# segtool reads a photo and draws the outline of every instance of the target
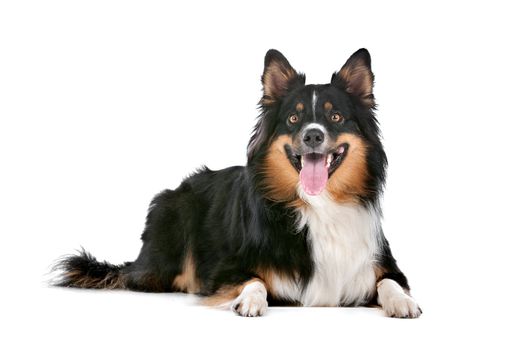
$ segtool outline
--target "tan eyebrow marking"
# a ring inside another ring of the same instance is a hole
[[[324,109],[328,111],[332,109],[333,107],[332,103],[328,101],[324,103]]]
[[[300,102],[298,104],[297,102],[296,109],[299,113],[300,112],[304,110],[304,104]]]

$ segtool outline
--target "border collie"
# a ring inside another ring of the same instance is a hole
[[[360,49],[349,58],[339,71],[333,74],[329,85],[305,85],[305,75],[297,72],[280,52],[271,49],[266,53],[262,78],[263,94],[260,104],[261,111],[247,148],[247,164],[214,171],[204,167],[184,180],[178,188],[161,192],[151,202],[142,238],[143,246],[136,260],[119,265],[100,262],[83,250],[58,262],[59,278],[54,285],[80,288],[121,289],[148,292],[182,292],[200,294],[207,305],[226,306],[241,316],[261,316],[267,311],[268,303],[310,306],[341,306],[380,305],[388,317],[417,318],[422,312],[410,294],[407,279],[398,267],[382,230],[380,200],[385,180],[387,162],[376,118],[370,55],[366,49]]]

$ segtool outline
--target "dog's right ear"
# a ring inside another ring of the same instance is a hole
[[[272,49],[266,53],[265,60],[264,72],[261,79],[263,86],[263,97],[260,103],[264,106],[270,105],[278,101],[290,91],[292,87],[298,84],[304,84],[305,78],[303,74],[298,74],[294,68],[290,64],[283,54],[276,50]]]

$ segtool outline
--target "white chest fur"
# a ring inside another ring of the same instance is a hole
[[[275,290],[281,297],[291,300],[298,301],[305,306],[335,306],[349,304],[359,304],[365,302],[375,289],[376,280],[374,270],[374,262],[379,248],[378,237],[380,218],[377,211],[353,204],[340,204],[333,201],[327,194],[323,193],[318,196],[311,196],[300,194],[310,205],[300,209],[298,226],[301,228],[307,225],[314,264],[314,273],[308,285],[303,291],[293,283],[282,281],[275,281]]]

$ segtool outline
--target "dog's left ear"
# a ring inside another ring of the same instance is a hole
[[[298,84],[304,84],[305,78],[303,74],[298,74],[294,68],[290,64],[283,54],[276,50],[272,49],[266,53],[264,71],[261,79],[262,81],[264,94],[260,104],[265,105],[269,105],[279,100],[283,97],[294,87]]]
[[[351,56],[343,66],[339,72],[333,74],[331,83],[343,89],[349,94],[355,97],[364,105],[369,108],[374,107],[375,103],[373,92],[374,75],[371,70],[371,58],[369,52],[363,48],[351,55]]]

